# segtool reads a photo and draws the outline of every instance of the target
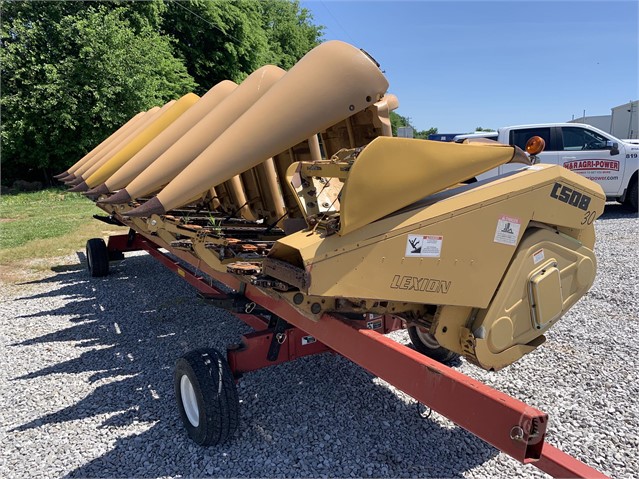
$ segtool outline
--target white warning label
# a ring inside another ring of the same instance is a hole
[[[437,258],[441,256],[441,251],[443,240],[443,236],[439,235],[408,235],[405,256],[408,257],[426,257]]]
[[[533,260],[535,265],[544,260],[545,256],[543,248],[533,253]]]
[[[514,246],[517,242],[521,224],[521,219],[516,218],[503,215],[498,219],[494,240],[495,242]]]

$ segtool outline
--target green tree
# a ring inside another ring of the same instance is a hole
[[[217,83],[226,79],[238,82],[244,79],[247,74],[260,66],[268,48],[266,34],[262,28],[258,2],[243,0],[224,2],[204,0],[190,0],[182,2],[168,2],[163,24],[163,32],[175,39],[174,45],[177,55],[182,59],[188,71],[199,85],[197,93],[204,93]]]
[[[204,93],[220,81],[227,79],[239,82],[256,69],[266,64],[274,64],[286,69],[292,67],[302,56],[319,43],[322,28],[311,24],[312,18],[308,10],[299,7],[299,3],[282,0],[255,1],[251,0],[220,1],[199,0],[191,0],[179,2],[168,2],[162,30],[175,39],[176,52],[184,61],[189,72],[199,85],[197,92]]]
[[[417,130],[411,123],[409,117],[405,117],[393,111],[390,114],[391,125],[393,134],[393,136],[397,136],[397,127],[404,127],[408,126],[413,128],[414,132],[414,138],[421,139],[428,139],[429,134],[435,134],[438,132],[438,128],[432,127],[427,130]]]
[[[424,130],[416,131],[414,137],[420,139],[428,139],[429,135],[438,133],[438,128],[436,127],[432,127],[427,130]]]
[[[267,35],[268,51],[263,62],[276,65],[288,70],[303,56],[310,50],[319,44],[324,26],[317,26],[312,23],[312,15],[306,8],[300,8],[299,1],[277,0],[259,2],[262,25]]]
[[[36,179],[36,173],[48,180],[49,173],[63,171],[136,113],[175,98],[196,88],[182,63],[173,56],[171,41],[156,31],[164,5],[160,2],[109,2],[105,5],[76,2],[2,2],[1,60],[2,156],[3,183],[16,178]]]
[[[475,132],[493,132],[496,130],[488,128],[476,127]]]
[[[398,114],[394,111],[390,111],[390,118],[393,136],[397,136],[397,131],[399,127],[411,126],[408,118]]]
[[[289,68],[320,41],[322,27],[313,25],[311,14],[296,1],[278,0],[241,0],[227,1],[193,0],[177,2],[165,0],[138,1],[134,0],[33,2],[0,0],[2,19],[0,35],[0,59],[2,124],[0,130],[3,182],[10,183],[14,179],[39,179],[65,169],[136,113],[180,96],[190,90],[202,94],[224,79],[240,81],[260,66],[270,63]]]
[[[76,15],[87,9],[87,2],[83,0],[74,0],[43,2],[33,1],[0,0],[0,6],[3,24],[11,26],[14,21],[18,20],[47,22],[39,26],[43,28],[49,28],[51,32],[64,17]],[[110,10],[121,8],[120,12],[124,19],[128,20],[131,26],[137,33],[147,25],[156,30],[160,25],[166,8],[164,0],[149,0],[145,1],[131,0],[104,0],[91,2],[93,6],[103,6]]]

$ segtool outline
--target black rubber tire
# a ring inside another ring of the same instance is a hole
[[[99,238],[88,239],[86,246],[86,253],[87,267],[89,272],[92,277],[102,277],[108,275],[109,269],[109,253],[106,245],[103,239]]]
[[[630,184],[626,193],[624,204],[626,208],[634,212],[639,211],[639,182],[636,177]]]
[[[408,333],[411,341],[415,349],[419,352],[430,358],[442,363],[449,363],[459,358],[460,355],[441,346],[433,347],[433,344],[428,344],[423,341],[418,330],[418,327],[414,326],[410,326],[408,329]],[[431,336],[431,341],[436,344],[436,339]],[[422,328],[422,334],[428,334]]]
[[[234,377],[223,355],[214,349],[198,349],[190,352],[176,362],[174,377],[174,385],[177,403],[181,418],[190,437],[198,444],[204,446],[209,446],[223,443],[237,431],[239,420],[239,402]],[[190,383],[192,397],[189,400],[189,387],[182,384],[183,378],[187,378]],[[197,421],[192,421],[189,417],[188,408],[192,418],[195,406],[197,410]]]

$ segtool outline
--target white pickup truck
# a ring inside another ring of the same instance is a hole
[[[526,141],[533,136],[541,136],[545,141],[545,150],[538,155],[540,163],[557,164],[576,172],[600,184],[609,200],[619,201],[635,212],[639,209],[638,196],[639,145],[620,140],[590,125],[575,123],[552,123],[515,126],[501,128],[496,132],[485,132],[467,135],[459,135],[453,140],[458,142],[475,138],[489,138],[505,144],[516,145],[525,150]],[[477,176],[478,181],[518,169],[520,166],[513,164],[507,164]]]

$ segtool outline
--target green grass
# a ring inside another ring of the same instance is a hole
[[[50,189],[37,192],[0,196],[0,263],[4,264],[27,259],[52,257],[69,254],[83,247],[86,240],[91,237],[104,236],[116,228],[95,220],[91,215],[103,212],[95,204],[80,194],[72,193],[57,189]]]
[[[47,190],[34,193],[22,193],[14,195],[4,195],[0,200],[0,249],[4,250],[22,246],[33,240],[52,238],[63,236],[74,230],[78,225],[78,221],[87,217],[91,218],[90,211],[96,208],[90,201],[77,194],[51,190]]]

